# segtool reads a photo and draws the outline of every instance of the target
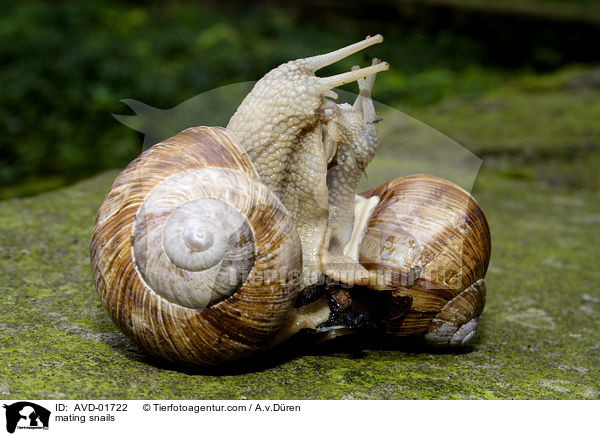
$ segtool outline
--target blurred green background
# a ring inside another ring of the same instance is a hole
[[[528,0],[524,1],[476,0],[382,0],[366,3],[353,0],[286,3],[259,1],[251,6],[234,1],[202,2],[10,1],[0,0],[0,198],[24,196],[62,186],[109,168],[122,168],[141,151],[142,135],[118,123],[110,114],[132,114],[119,100],[128,97],[158,108],[169,109],[202,92],[222,85],[259,79],[266,71],[288,60],[332,50],[375,33],[382,33],[387,41],[330,69],[339,73],[357,62],[366,65],[374,54],[391,63],[392,68],[378,79],[375,98],[384,104],[403,110],[445,132],[480,156],[499,162],[499,170],[511,176],[532,177],[532,170],[521,167],[524,160],[567,157],[592,148],[598,162],[598,143],[564,144],[551,121],[544,118],[539,127],[543,149],[522,139],[506,146],[510,152],[485,143],[500,122],[510,131],[522,129],[518,122],[519,112],[534,110],[529,95],[554,93],[543,106],[572,107],[572,128],[597,132],[598,105],[590,115],[563,92],[567,88],[584,98],[588,90],[600,87],[600,49],[591,42],[600,29],[600,2],[593,0]],[[486,116],[468,103],[499,92],[516,106],[472,128],[483,129],[475,142],[456,130],[454,116]],[[568,183],[598,185],[592,173]],[[440,118],[445,102],[453,109]]]

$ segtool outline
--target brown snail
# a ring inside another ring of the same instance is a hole
[[[117,178],[99,210],[91,241],[91,259],[95,281],[103,303],[113,320],[125,334],[151,353],[173,361],[213,365],[243,357],[266,345],[283,322],[299,291],[297,276],[301,267],[301,250],[295,226],[281,202],[257,179],[252,166],[231,134],[221,128],[191,128],[149,149],[129,165]],[[267,281],[261,273],[272,274]]]
[[[340,282],[328,286],[327,292],[330,309],[329,318],[315,329],[319,339],[324,340],[360,331],[394,339],[409,337],[424,339],[429,345],[441,348],[457,348],[468,344],[476,333],[479,317],[485,304],[485,273],[489,263],[491,248],[489,228],[482,210],[470,194],[452,182],[427,174],[417,174],[392,180],[362,194],[362,198],[377,199],[376,207],[368,216],[363,232],[358,238],[359,244],[351,248],[357,250],[360,263],[378,278],[363,286],[349,287]]]
[[[379,197],[380,201],[370,220],[360,246],[360,262],[369,269],[374,269],[387,276],[386,283],[393,283],[394,293],[399,296],[409,296],[412,300],[410,310],[403,316],[386,325],[386,334],[394,336],[424,335],[426,341],[434,346],[449,347],[464,345],[471,340],[476,330],[479,316],[485,304],[485,277],[491,253],[491,241],[488,224],[482,210],[470,194],[451,182],[434,176],[419,174],[396,179],[364,193],[368,197],[374,195]]]
[[[366,197],[355,196],[361,173],[372,158],[379,142],[376,117],[371,96],[375,75],[389,66],[375,59],[371,66],[330,77],[315,77],[315,71],[383,40],[377,35],[333,52],[283,64],[260,79],[231,118],[227,127],[193,127],[147,149],[118,176],[99,210],[91,239],[91,262],[95,282],[102,301],[113,321],[126,335],[150,353],[173,361],[209,367],[231,362],[277,344],[306,327],[320,333],[348,327],[336,325],[335,300],[323,282],[325,276],[348,285],[371,285],[374,302],[382,295],[401,302],[393,313],[384,315],[388,332],[399,332],[411,317],[410,304],[420,298],[411,287],[388,289],[394,283],[378,282],[380,270],[388,267],[388,257],[369,259],[372,234],[386,234],[377,224],[388,191],[373,190]],[[357,80],[360,92],[354,105],[337,104],[325,97],[337,97],[331,88]],[[447,299],[451,303],[465,293],[461,289]],[[429,331],[427,326],[417,332],[423,334]],[[380,264],[372,269],[372,260]],[[364,305],[372,306],[367,297]]]

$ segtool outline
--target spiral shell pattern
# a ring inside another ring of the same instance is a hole
[[[208,307],[230,296],[246,280],[255,260],[255,243],[251,225],[247,219],[253,208],[258,207],[254,202],[264,202],[268,192],[261,185],[257,188],[254,179],[229,169],[204,168],[178,173],[157,186],[146,199],[137,215],[133,236],[134,240],[134,257],[139,270],[150,287],[169,301],[186,307],[197,308]]]
[[[112,319],[124,333],[152,354],[172,361],[207,366],[229,362],[248,355],[265,346],[279,328],[294,303],[299,287],[299,277],[302,267],[301,245],[295,225],[282,204],[258,179],[252,165],[233,136],[221,127],[198,127],[188,129],[152,147],[137,158],[118,176],[98,212],[91,242],[91,260],[94,277],[102,302]]]

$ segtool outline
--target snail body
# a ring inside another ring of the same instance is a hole
[[[272,70],[259,80],[231,118],[227,127],[239,140],[254,165],[261,180],[285,205],[295,222],[302,242],[303,262],[302,282],[305,287],[318,282],[323,273],[335,274],[337,268],[327,268],[327,264],[353,264],[368,277],[368,273],[354,260],[329,255],[329,241],[352,228],[351,218],[356,187],[351,188],[351,195],[342,195],[343,190],[331,189],[337,181],[344,185],[348,182],[341,178],[355,162],[340,159],[349,155],[368,155],[367,163],[373,155],[379,139],[374,125],[376,116],[370,96],[375,74],[388,69],[388,64],[375,60],[371,66],[328,77],[317,77],[314,72],[369,46],[384,41],[380,34],[332,52],[312,57],[290,61]],[[325,97],[338,98],[332,89],[347,83],[363,80],[368,77],[370,82],[359,82],[361,92],[355,105],[337,104]],[[333,163],[338,167],[338,174],[332,178],[328,169]],[[346,212],[337,213],[333,228],[329,219],[331,210]],[[360,168],[358,178],[363,174]]]

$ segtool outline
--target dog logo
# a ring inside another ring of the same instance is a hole
[[[48,429],[50,416],[51,412],[48,410],[34,403],[22,401],[24,402],[17,402],[10,405],[2,405],[6,410],[6,428],[9,433],[14,433],[17,428],[22,429]]]

